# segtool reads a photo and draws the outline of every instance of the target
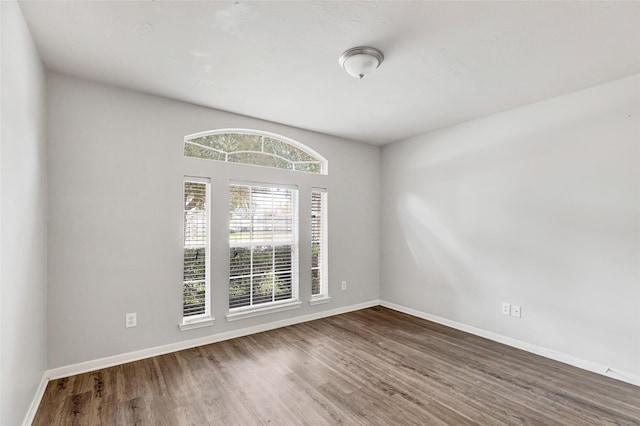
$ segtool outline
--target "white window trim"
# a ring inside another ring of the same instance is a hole
[[[184,331],[211,326],[213,326],[215,322],[215,318],[210,316],[200,318],[188,320],[178,324],[179,330]]]
[[[330,296],[318,295],[314,296],[313,295],[310,301],[309,299],[309,305],[312,306],[328,303],[330,302],[331,298]]]
[[[297,185],[290,185],[276,184],[264,182],[246,181],[230,180],[229,187],[234,185],[253,186],[288,189],[293,191],[292,195],[293,236],[293,240],[264,240],[265,245],[290,245],[293,251],[292,262],[292,295],[291,299],[281,301],[258,304],[258,305],[230,308],[229,312],[226,316],[227,321],[231,321],[248,318],[298,308],[303,304],[299,300],[299,189]],[[234,242],[229,244],[229,248],[236,247],[251,247],[257,244],[259,240],[248,242]]]
[[[206,270],[205,281],[205,313],[186,317],[183,316],[181,321],[178,325],[181,331],[210,326],[214,324],[215,320],[211,313],[211,204],[211,179],[205,177],[189,176],[185,175],[183,178],[183,200],[184,198],[184,182],[198,182],[206,184],[206,199],[207,225],[205,269]]]
[[[241,308],[235,308],[229,312],[226,316],[227,321],[231,322],[232,321],[254,317],[278,312],[300,308],[303,303],[297,300],[287,300],[289,301],[277,302],[273,302],[269,304],[265,304],[257,305],[257,307]]]
[[[287,184],[266,182],[262,181],[240,180],[233,179],[229,181],[229,186],[235,185],[248,186],[256,186],[273,188],[286,189],[297,191],[299,190],[299,186],[295,184]]]

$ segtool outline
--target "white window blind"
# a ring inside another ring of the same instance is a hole
[[[230,188],[230,231],[229,235],[230,257],[229,302],[230,311],[234,310],[279,302],[297,300],[297,247],[298,243],[297,226],[297,190],[293,188],[260,185],[232,184]]]
[[[311,274],[312,292],[312,297],[322,297],[328,295],[327,258],[327,216],[326,201],[327,195],[325,190],[318,189],[314,189],[311,194],[311,228],[312,262]]]
[[[210,316],[209,296],[210,286],[209,238],[210,184],[208,179],[201,178],[185,177],[184,186],[184,257],[183,280],[183,322]]]

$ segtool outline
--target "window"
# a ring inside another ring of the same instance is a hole
[[[183,219],[184,245],[183,249],[182,318],[178,325],[182,331],[214,324],[215,302],[228,300],[227,322],[302,307],[301,295],[313,305],[329,302],[327,266],[327,189],[327,180],[328,163],[326,159],[307,146],[283,136],[261,131],[242,129],[218,129],[185,136],[183,143]],[[225,201],[212,206],[210,194]],[[304,231],[302,251],[299,245],[300,228]],[[304,205],[299,205],[299,191],[304,191]],[[299,228],[300,217],[312,219]],[[305,269],[299,272],[301,259]],[[228,230],[223,224],[228,216]]]
[[[210,199],[210,180],[203,178],[185,177],[183,194],[184,198],[183,219],[184,250],[183,275],[183,324],[210,319],[210,249],[209,223]]]
[[[262,307],[298,301],[297,287],[298,266],[297,262],[298,234],[297,189],[291,187],[275,186],[263,184],[231,184],[229,192],[229,245],[230,249],[229,264],[230,269],[229,284],[229,303],[230,313],[257,307]]]
[[[200,133],[185,137],[184,156],[226,162],[247,164],[320,174],[326,174],[327,164],[325,159],[308,148],[292,140],[265,132],[260,132],[245,130],[216,130],[218,131]]]
[[[327,212],[326,201],[327,195],[326,190],[320,189],[314,189],[311,194],[311,245],[312,253],[311,284],[312,301],[324,298],[328,298],[327,255]]]

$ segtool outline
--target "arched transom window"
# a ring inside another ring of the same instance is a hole
[[[327,174],[327,160],[309,148],[293,140],[270,133],[247,130],[226,129],[195,134],[185,137],[184,152],[185,156],[225,162],[238,163],[320,174]]]

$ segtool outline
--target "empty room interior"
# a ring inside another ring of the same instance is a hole
[[[1,1],[0,278],[0,425],[287,425],[640,424],[640,2],[560,2],[154,1]]]

